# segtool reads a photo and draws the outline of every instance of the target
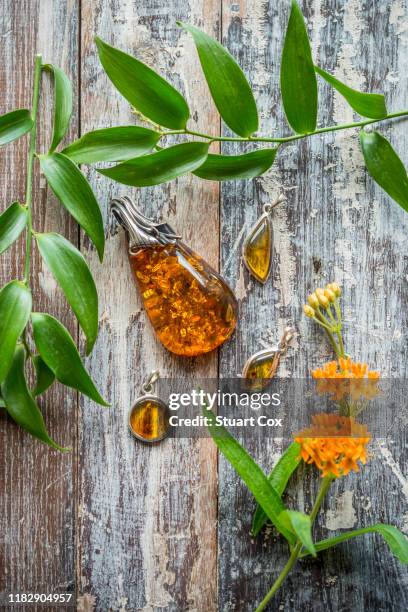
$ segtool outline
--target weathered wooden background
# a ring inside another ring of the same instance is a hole
[[[3,414],[0,418],[0,592],[77,592],[79,610],[252,611],[285,562],[288,552],[280,540],[262,535],[255,541],[248,535],[254,501],[226,462],[217,456],[212,441],[167,441],[154,449],[138,444],[127,434],[127,411],[148,371],[158,367],[164,375],[228,376],[239,371],[248,355],[277,337],[289,322],[297,326],[298,338],[281,367],[281,376],[303,376],[330,353],[321,336],[302,316],[302,304],[309,290],[334,278],[344,286],[347,348],[351,354],[376,366],[387,377],[406,378],[408,361],[407,302],[407,215],[375,186],[364,171],[356,133],[347,131],[286,145],[270,174],[256,181],[218,184],[185,177],[166,186],[132,192],[147,214],[164,216],[228,279],[240,300],[240,325],[233,339],[216,354],[187,362],[167,354],[152,335],[129,272],[123,235],[118,233],[107,212],[110,196],[131,192],[92,172],[91,178],[106,217],[107,253],[103,267],[39,177],[35,185],[35,228],[60,231],[83,248],[97,280],[101,304],[99,340],[87,365],[114,408],[108,411],[55,385],[42,403],[50,434],[60,443],[73,446],[73,454],[59,455],[21,433]],[[176,25],[177,18],[196,24],[221,40],[241,63],[255,90],[264,133],[288,133],[279,98],[279,61],[290,4],[284,0],[0,0],[0,53],[1,113],[30,104],[34,52],[64,69],[75,83],[76,99],[70,138],[98,127],[134,123],[127,102],[116,93],[99,64],[93,39],[95,33],[152,65],[184,92],[193,111],[192,127],[217,133],[224,129],[208,93],[191,40]],[[324,67],[357,88],[385,91],[389,110],[408,108],[408,5],[406,0],[303,0],[315,58]],[[312,611],[408,610],[408,574],[378,538],[368,536],[299,564],[270,608],[275,610]],[[371,461],[362,473],[338,481],[320,519],[318,533],[325,538],[343,529],[382,521],[393,523],[408,533],[408,457],[406,432],[393,439],[374,441]],[[254,284],[243,269],[239,257],[243,233],[258,216],[264,204],[283,191],[288,202],[276,210],[274,222],[276,237],[273,278],[264,288]],[[14,199],[24,197],[26,143],[25,139],[2,150],[0,160],[1,210]],[[73,316],[36,252],[34,262],[35,308],[58,316],[79,337]],[[320,82],[320,125],[353,120],[353,114],[344,101]],[[282,449],[280,440],[267,440],[249,449],[268,471]],[[407,163],[408,125],[401,122],[381,127]],[[1,282],[21,274],[21,244],[0,259]],[[291,487],[292,501],[307,510],[318,483],[308,470],[303,487]],[[50,122],[52,101],[44,95],[41,107],[44,125]],[[41,128],[39,150],[45,150],[46,140]],[[44,92],[50,94],[50,84],[44,78]]]

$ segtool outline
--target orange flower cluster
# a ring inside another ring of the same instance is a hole
[[[377,396],[379,392],[378,385],[380,374],[375,371],[369,370],[368,365],[364,363],[353,362],[350,358],[339,358],[339,361],[331,361],[327,363],[321,368],[312,371],[313,378],[318,380],[317,389],[320,394],[328,394],[332,396],[334,400],[340,400],[345,397],[349,397],[355,401],[361,398],[370,400]]]
[[[359,471],[358,461],[364,464],[366,463],[366,447],[371,438],[366,426],[356,423],[353,417],[348,417],[326,414],[312,416],[312,426],[300,432],[294,439],[301,445],[300,457],[308,464],[314,463],[321,472],[322,477],[329,475],[336,477],[345,476],[352,470]]]

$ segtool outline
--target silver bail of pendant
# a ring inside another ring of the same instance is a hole
[[[177,235],[169,224],[165,223],[157,223],[145,216],[136,205],[129,197],[125,196],[124,197],[112,199],[110,204],[111,210],[119,224],[124,228],[127,234],[129,243],[129,251],[133,252],[139,248],[158,245],[173,244],[182,237]]]

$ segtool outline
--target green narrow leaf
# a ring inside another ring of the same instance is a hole
[[[25,375],[25,350],[23,346],[19,345],[16,349],[11,368],[6,378],[1,387],[6,406],[7,412],[15,422],[32,435],[44,443],[58,450],[63,451],[70,450],[61,447],[51,439],[47,432],[42,415],[34,399],[27,386]]]
[[[300,443],[292,442],[280,458],[271,472],[268,478],[271,484],[280,497],[282,495],[286,488],[288,482],[291,476],[297,468],[300,462]],[[255,537],[269,519],[261,507],[258,505],[254,515],[251,531]]]
[[[88,182],[73,161],[61,153],[55,153],[51,155],[39,155],[41,168],[52,190],[62,203],[91,239],[96,248],[101,262],[103,258],[105,241],[102,215],[96,198]]]
[[[137,126],[121,126],[117,127],[96,130],[86,134],[63,150],[63,154],[76,163],[84,163],[88,164],[98,162],[120,161],[129,159],[150,152],[161,138],[161,134],[152,130]]]
[[[381,535],[388,545],[392,553],[404,564],[408,564],[408,540],[406,536],[394,526],[383,524],[377,524],[372,526],[347,532],[335,537],[319,541],[315,543],[315,548],[317,552],[325,550],[351,539],[367,533],[377,533]],[[302,554],[302,556],[306,556],[306,554]]]
[[[33,125],[33,123],[30,112],[25,109],[19,109],[0,116],[0,147],[19,138],[30,131]]]
[[[72,112],[73,99],[72,86],[70,80],[63,70],[51,64],[45,64],[43,69],[53,74],[54,82],[54,111],[53,134],[52,141],[50,147],[49,153],[53,152],[66,134],[69,124]]]
[[[65,385],[78,390],[103,406],[109,406],[109,404],[102,398],[82,363],[80,356],[73,340],[66,328],[56,319],[50,315],[38,313],[32,313],[33,334],[36,346],[42,358],[48,367],[59,381]]]
[[[188,106],[183,96],[171,85],[148,66],[126,53],[107,44],[97,36],[95,40],[102,65],[109,78],[115,87],[130,103],[133,107],[158,125],[173,129],[184,129],[190,114]]]
[[[249,84],[242,70],[228,51],[218,42],[201,30],[191,25],[180,22],[176,23],[191,34],[194,40],[205,77],[215,104],[221,116],[227,125],[237,134],[246,138],[258,130],[258,115],[255,100]]]
[[[212,411],[206,409],[202,412],[208,419],[207,424],[209,432],[221,452],[240,476],[274,525],[278,530],[290,543],[294,543],[294,536],[280,521],[279,517],[286,509],[280,497],[271,484],[261,469],[247,452],[233,436],[221,425],[217,424],[216,417]]]
[[[404,210],[408,212],[408,179],[407,172],[401,160],[387,139],[377,132],[366,133],[363,129],[360,133],[360,140],[366,166],[368,171],[371,176]]]
[[[285,513],[286,516],[289,520],[294,532],[303,545],[310,554],[315,557],[317,553],[313,542],[312,533],[312,525],[311,520],[309,516],[301,512],[290,510],[286,510]]]
[[[92,276],[84,257],[72,244],[63,237],[55,233],[48,233],[44,234],[36,234],[36,239],[42,258],[62,289],[67,300],[72,308],[87,339],[87,355],[91,352],[98,333],[98,299],[96,287]]]
[[[222,181],[225,180],[248,179],[256,177],[261,175],[269,169],[272,165],[276,156],[277,149],[263,149],[244,154],[235,156],[230,156],[214,154],[209,154],[203,165],[192,173],[203,179]]]
[[[340,81],[319,67],[315,65],[315,71],[345,98],[351,107],[359,114],[365,117],[376,119],[382,118],[386,116],[387,112],[384,95],[372,93],[364,93],[351,88]]]
[[[32,360],[36,371],[36,385],[32,392],[33,395],[36,396],[40,395],[46,391],[53,383],[55,379],[55,375],[49,368],[44,361],[40,355],[35,355]]]
[[[31,312],[32,300],[31,294],[28,288],[20,281],[14,280],[5,285],[0,292],[0,384],[4,380],[11,366],[18,338],[20,337],[27,324]]]
[[[0,217],[0,254],[10,247],[17,239],[26,226],[28,217],[27,209],[18,202],[15,202],[10,205]]]
[[[98,169],[98,172],[120,183],[139,187],[155,185],[169,181],[188,172],[192,172],[204,163],[207,157],[209,144],[200,142],[191,142],[177,145],[164,149],[152,154],[132,159],[107,169]]]
[[[311,52],[309,40],[302,13],[296,1],[292,0],[292,6],[286,34],[282,56],[280,76],[282,99],[285,112],[288,122],[295,132],[302,134],[312,132],[316,129],[318,100],[317,82]]]

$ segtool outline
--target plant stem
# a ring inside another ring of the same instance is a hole
[[[24,283],[29,284],[30,268],[32,233],[32,192],[33,168],[36,146],[37,116],[39,99],[42,64],[42,55],[36,55],[35,59],[33,92],[31,116],[33,124],[30,134],[30,141],[27,164],[26,191],[26,195],[25,204],[27,208],[28,215],[26,237],[26,248],[24,270]]]
[[[262,612],[278,590],[297,561],[301,553],[302,547],[302,543],[298,540],[285,566],[275,582],[267,594],[256,609],[256,612]],[[313,524],[324,498],[327,493],[332,481],[332,476],[326,476],[323,481],[316,499],[309,518]]]
[[[161,132],[163,136],[178,134],[186,134],[203,138],[213,141],[226,142],[257,142],[280,143],[285,143],[324,133],[361,127],[395,118],[408,116],[408,110],[404,110],[386,115],[385,117],[378,119],[368,119],[363,121],[324,127],[308,133],[302,134],[296,134],[291,136],[274,138],[272,137],[259,137],[255,136],[245,137],[229,137],[213,136],[203,133],[194,131],[187,129],[165,131]]]

